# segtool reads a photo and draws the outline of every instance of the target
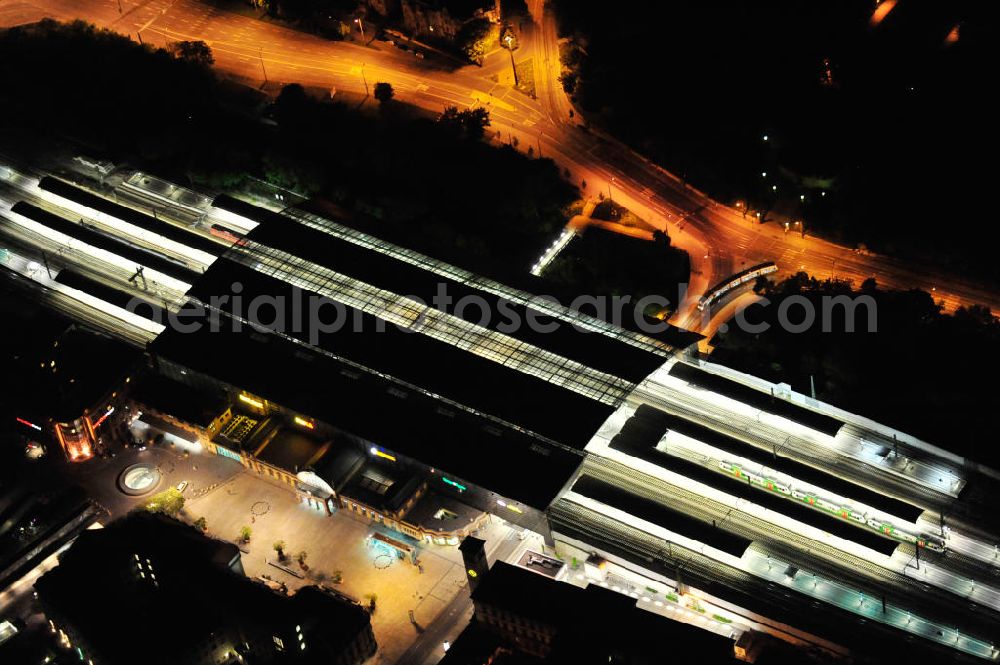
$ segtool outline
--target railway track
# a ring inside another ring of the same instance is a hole
[[[1000,613],[983,605],[971,606],[967,598],[944,589],[945,594],[933,594],[936,587],[830,545],[804,537],[795,532],[628,467],[614,460],[593,456],[584,463],[583,472],[624,489],[635,495],[687,513],[709,523],[713,522],[731,532],[754,542],[758,551],[777,560],[805,569],[827,578],[841,581],[873,597],[892,599],[894,603],[912,608],[926,618],[951,624],[957,616],[963,616],[974,627],[989,634],[1000,620]],[[974,607],[974,617],[966,617]]]
[[[779,429],[716,407],[710,403],[668,388],[655,391],[641,386],[631,398],[638,403],[646,403],[675,415],[724,433],[770,453],[778,453],[854,482],[868,481],[890,496],[937,513],[949,509],[954,500],[948,496],[908,482],[896,475],[853,459],[848,459],[826,447],[801,437],[785,433]]]
[[[787,633],[787,626],[775,622],[794,619],[796,624],[824,635],[839,631],[839,635],[830,635],[831,639],[842,640],[844,645],[865,648],[872,644],[872,631],[895,633],[897,629],[846,614],[846,609],[829,606],[843,621],[833,623],[816,612],[823,604],[801,593],[762,579],[731,566],[712,560],[682,547],[562,498],[549,508],[549,518],[553,531],[584,542],[606,543],[605,550],[631,560],[674,580],[683,577],[683,581],[708,593],[753,606],[747,608],[756,614],[751,620],[778,633]],[[930,655],[937,654],[943,663],[956,653],[938,642],[929,641],[925,643]],[[736,591],[735,599],[727,590]],[[774,617],[770,620],[759,615]]]

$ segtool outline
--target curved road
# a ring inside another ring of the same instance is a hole
[[[856,283],[873,276],[883,287],[927,289],[950,310],[960,305],[983,304],[1000,313],[1000,294],[980,283],[889,257],[861,254],[843,246],[768,224],[762,226],[744,218],[737,210],[715,202],[609,136],[582,128],[557,79],[560,70],[555,22],[541,0],[529,0],[532,19],[523,21],[518,63],[532,59],[537,95],[534,99],[492,79],[507,81],[501,72],[510,70],[509,53],[499,50],[489,55],[484,66],[451,67],[431,57],[425,60],[377,41],[367,46],[351,42],[333,42],[249,16],[225,11],[194,0],[0,0],[0,26],[16,25],[48,16],[62,20],[81,18],[155,46],[186,39],[206,41],[212,48],[217,68],[234,78],[256,84],[293,82],[363,94],[377,80],[391,83],[399,99],[435,111],[447,106],[489,108],[495,141],[506,142],[516,138],[521,148],[531,147],[556,161],[588,195],[604,192],[655,226],[667,230],[675,245],[688,251],[693,262],[688,302],[676,314],[673,323],[698,328],[693,298],[732,273],[762,261],[775,261],[785,275],[802,269],[819,278],[839,277]]]

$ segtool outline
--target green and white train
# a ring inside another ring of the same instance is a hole
[[[739,464],[723,460],[718,463],[720,469],[738,478],[746,479],[749,483],[767,491],[771,491],[802,502],[816,508],[856,522],[860,525],[868,527],[888,537],[943,553],[947,546],[942,538],[929,534],[913,534],[866,513],[855,510],[849,506],[829,501],[809,490],[797,488],[785,482],[746,470]]]

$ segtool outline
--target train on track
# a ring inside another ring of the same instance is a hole
[[[213,224],[210,228],[210,233],[212,235],[238,245],[243,243],[243,234],[228,228],[219,224]]]
[[[727,280],[712,287],[700,298],[697,306],[699,311],[703,311],[732,290],[742,285],[754,280],[758,277],[776,272],[778,268],[774,262],[766,262],[749,268],[733,275]]]
[[[945,541],[940,537],[930,534],[921,534],[915,535],[874,516],[854,510],[849,506],[829,501],[817,495],[811,490],[806,491],[776,479],[763,476],[745,469],[739,464],[724,460],[717,462],[720,469],[739,478],[746,479],[749,483],[762,489],[774,492],[799,501],[870,528],[888,537],[943,553],[946,548]]]

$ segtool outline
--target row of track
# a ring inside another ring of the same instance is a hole
[[[759,550],[777,560],[784,561],[831,579],[835,579],[865,592],[874,597],[884,597],[929,619],[952,624],[958,617],[962,617],[976,633],[993,630],[1000,619],[1000,613],[985,607],[979,607],[972,613],[967,599],[950,593],[938,593],[930,586],[877,563],[844,551],[833,545],[807,538],[792,530],[785,528],[644,473],[612,459],[591,455],[582,467],[585,473],[624,489],[630,493],[686,513],[754,542]]]
[[[831,608],[838,621],[830,621],[831,615],[820,611],[822,604],[814,599],[726,564],[716,561],[574,502],[561,498],[549,508],[549,519],[553,532],[583,543],[603,543],[605,551],[670,579],[681,580],[686,584],[728,601],[753,613],[752,619],[770,632],[788,634],[790,625],[825,636],[846,646],[867,648],[872,644],[880,644],[882,635],[895,637],[895,630],[850,614],[843,609]],[[922,645],[930,662],[945,662],[956,653],[936,641],[929,641]]]
[[[909,482],[903,477],[852,459],[806,438],[785,433],[772,426],[727,410],[708,401],[694,396],[665,386],[643,384],[630,399],[636,403],[644,403],[685,419],[711,428],[766,451],[780,450],[784,455],[855,483],[863,483],[893,497],[925,509],[922,521],[938,523],[940,511],[950,511],[955,499]],[[978,543],[974,551],[986,552],[982,558],[976,558],[966,551],[961,561],[957,558],[929,558],[941,562],[944,567],[951,567],[952,560],[963,564],[949,569],[958,574],[966,574],[972,579],[995,585],[1000,567],[1000,558],[992,555],[997,539],[986,540],[982,533],[969,531],[953,524],[953,530]]]
[[[701,399],[666,386],[656,384],[640,386],[632,398],[640,403],[647,403],[668,412],[727,434],[767,451],[775,451],[855,482],[865,482],[896,498],[936,512],[950,505],[951,498],[912,483],[897,475],[844,456],[827,446],[804,437],[785,432],[778,428],[712,404],[708,398]]]
[[[943,553],[936,552],[928,548],[920,548],[919,555],[921,565],[928,565],[949,575],[960,577],[964,581],[974,581],[970,588],[977,596],[974,601],[989,606],[991,599],[996,600],[1000,593],[996,590],[1000,584],[1000,568],[975,558],[969,557],[951,549]],[[688,448],[682,446],[672,445],[669,452],[665,453],[707,468],[714,473],[719,473],[716,461]],[[896,543],[896,554],[894,558],[898,562],[906,562],[916,567],[918,554],[916,545],[886,538],[891,542]],[[941,584],[936,585],[958,595],[972,600],[972,596],[966,596],[964,589],[955,590]],[[850,527],[864,530],[871,528],[866,525],[858,525],[850,521],[843,522]],[[910,577],[918,574],[908,566],[906,570]],[[763,489],[756,489],[764,498],[769,493]],[[785,500],[793,502],[796,500],[786,497]],[[995,607],[1000,612],[1000,604]],[[991,588],[994,592],[988,593]]]

